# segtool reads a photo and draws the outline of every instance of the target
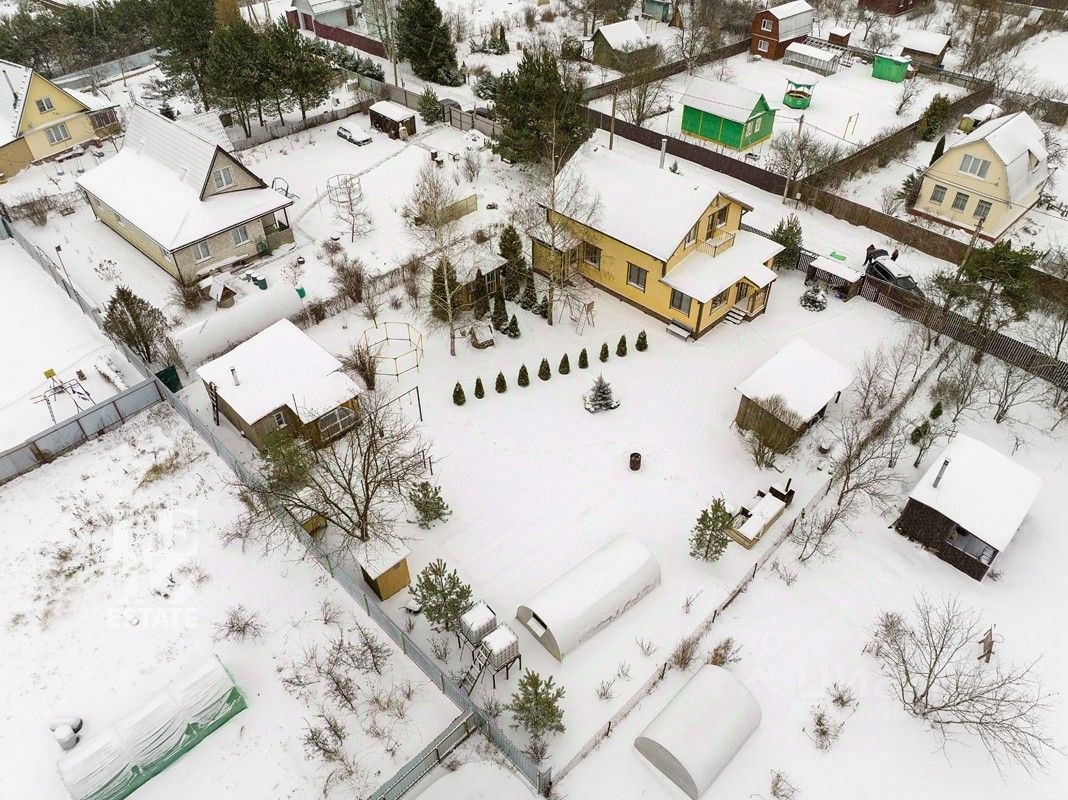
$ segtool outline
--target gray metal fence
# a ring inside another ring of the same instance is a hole
[[[470,736],[479,727],[471,714],[465,713],[459,716],[437,737],[418,754],[407,762],[395,775],[369,796],[367,800],[397,800],[412,788],[456,747]]]
[[[100,64],[55,78],[52,82],[65,88],[80,89],[89,87],[130,73],[144,68],[154,63],[158,56],[159,51],[154,48],[131,54],[122,58]]]

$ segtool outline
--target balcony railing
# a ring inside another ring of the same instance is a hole
[[[698,246],[699,250],[712,257],[716,256],[728,249],[733,245],[735,237],[735,232],[731,231],[724,231],[717,234],[713,237],[700,242]]]

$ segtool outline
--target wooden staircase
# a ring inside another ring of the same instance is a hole
[[[746,319],[745,313],[737,306],[730,309],[725,316],[726,320],[735,325],[740,324]]]

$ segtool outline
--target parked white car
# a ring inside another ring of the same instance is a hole
[[[337,134],[341,138],[360,146],[371,143],[372,139],[371,135],[358,125],[350,124],[351,125],[338,127]]]

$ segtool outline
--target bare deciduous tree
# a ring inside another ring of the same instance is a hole
[[[639,126],[668,107],[669,99],[665,85],[666,77],[659,77],[656,71],[664,62],[659,47],[627,53],[624,74],[625,84],[618,96],[617,107],[625,120]]]
[[[837,505],[845,507],[851,504],[854,497],[860,494],[866,495],[876,507],[885,509],[891,505],[896,496],[897,480],[886,451],[885,439],[868,436],[862,420],[851,414],[840,417],[832,435],[836,444],[832,453],[832,482],[828,490],[838,486]]]
[[[986,664],[976,658],[977,643],[983,636],[980,614],[951,596],[935,602],[922,595],[916,597],[910,617],[894,612],[882,612],[875,624],[870,647],[905,711],[926,721],[947,740],[954,739],[958,731],[976,735],[1000,767],[1008,759],[1028,769],[1042,768],[1055,745],[1044,728],[1044,719],[1052,704],[1052,696],[1044,690],[1032,662],[1021,667]]]
[[[676,30],[675,37],[672,47],[673,53],[678,59],[686,61],[688,72],[692,75],[701,58],[721,46],[723,39],[723,20],[719,6],[711,0],[688,0],[682,6],[683,26]]]
[[[784,397],[780,395],[773,395],[766,398],[753,398],[749,401],[758,408],[746,421],[747,429],[743,431],[743,441],[755,464],[762,469],[774,467],[777,456],[789,452],[797,438],[797,433],[805,423],[788,405]]]
[[[994,408],[994,421],[999,424],[1011,418],[1013,413],[1027,404],[1041,402],[1049,390],[1049,385],[1039,377],[1014,365],[998,360],[985,371],[987,375],[986,388],[986,399],[989,407]]]
[[[350,234],[350,242],[354,242],[356,236],[368,234],[374,228],[374,220],[364,201],[359,179],[354,176],[348,176],[345,180],[341,180],[337,186],[330,188],[330,198],[334,208],[335,218],[346,226]]]
[[[785,176],[792,182],[810,175],[827,167],[839,160],[840,154],[838,146],[825,140],[821,134],[805,129],[800,132],[794,131],[772,138],[768,154],[768,169]]]
[[[795,521],[789,537],[797,549],[797,561],[804,563],[815,557],[832,558],[837,550],[836,538],[846,527],[846,523],[850,515],[850,507],[846,505],[840,506],[836,505],[827,507],[814,509]]]
[[[897,115],[903,114],[925,90],[926,86],[925,82],[916,77],[902,82],[897,104],[895,111]]]
[[[975,363],[963,348],[958,348],[949,358],[946,370],[939,376],[931,390],[932,399],[943,404],[944,408],[949,412],[950,423],[955,425],[960,419],[966,417],[978,408],[985,392],[984,366]]]

